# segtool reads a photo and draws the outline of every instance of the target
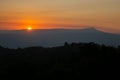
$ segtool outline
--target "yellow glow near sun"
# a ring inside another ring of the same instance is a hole
[[[28,30],[32,30],[32,27],[30,26],[26,29]]]

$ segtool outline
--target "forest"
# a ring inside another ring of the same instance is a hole
[[[40,46],[23,48],[19,48],[15,49],[5,48],[1,46],[0,47],[0,80],[10,80],[8,79],[21,80],[25,79],[27,80],[31,79],[32,80],[42,80],[40,79],[47,80],[49,79],[54,80],[71,80],[90,79],[111,79],[113,78],[114,79],[119,77],[120,59],[120,46],[115,47],[111,46],[107,46],[103,44],[98,44],[93,42],[87,43],[70,43],[64,42],[66,43],[62,46],[52,47],[47,47],[45,48]]]

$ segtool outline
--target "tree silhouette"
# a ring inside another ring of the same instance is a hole
[[[0,80],[15,79],[19,80],[20,79],[29,79],[38,80],[43,78],[46,79],[58,80],[65,79],[73,80],[78,79],[96,78],[96,76],[103,78],[103,77],[110,78],[114,75],[118,73],[115,72],[119,72],[120,58],[120,47],[114,47],[102,45],[97,44],[92,42],[88,43],[74,43],[68,44],[66,41],[64,45],[65,46],[54,47],[50,48],[38,47],[32,47],[24,48],[12,49],[0,47]]]

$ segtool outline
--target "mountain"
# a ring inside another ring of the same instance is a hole
[[[36,46],[50,47],[54,46],[58,46],[62,45],[67,41],[68,43],[77,42],[95,42],[101,44],[109,45],[114,46],[120,45],[120,36],[119,34],[115,34],[103,32],[93,28],[89,28],[87,29],[41,29],[29,31],[25,30],[21,30],[15,31],[16,30],[10,31],[0,31],[0,45],[4,47],[15,48],[21,47]]]

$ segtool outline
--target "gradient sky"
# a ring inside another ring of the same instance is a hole
[[[70,28],[74,29],[79,28],[94,27],[98,29],[100,29],[104,31],[109,31],[119,33],[120,31],[120,0],[0,0],[0,30],[5,30],[20,29],[24,29],[28,27],[30,24],[34,29],[38,28],[42,29],[51,28]]]

